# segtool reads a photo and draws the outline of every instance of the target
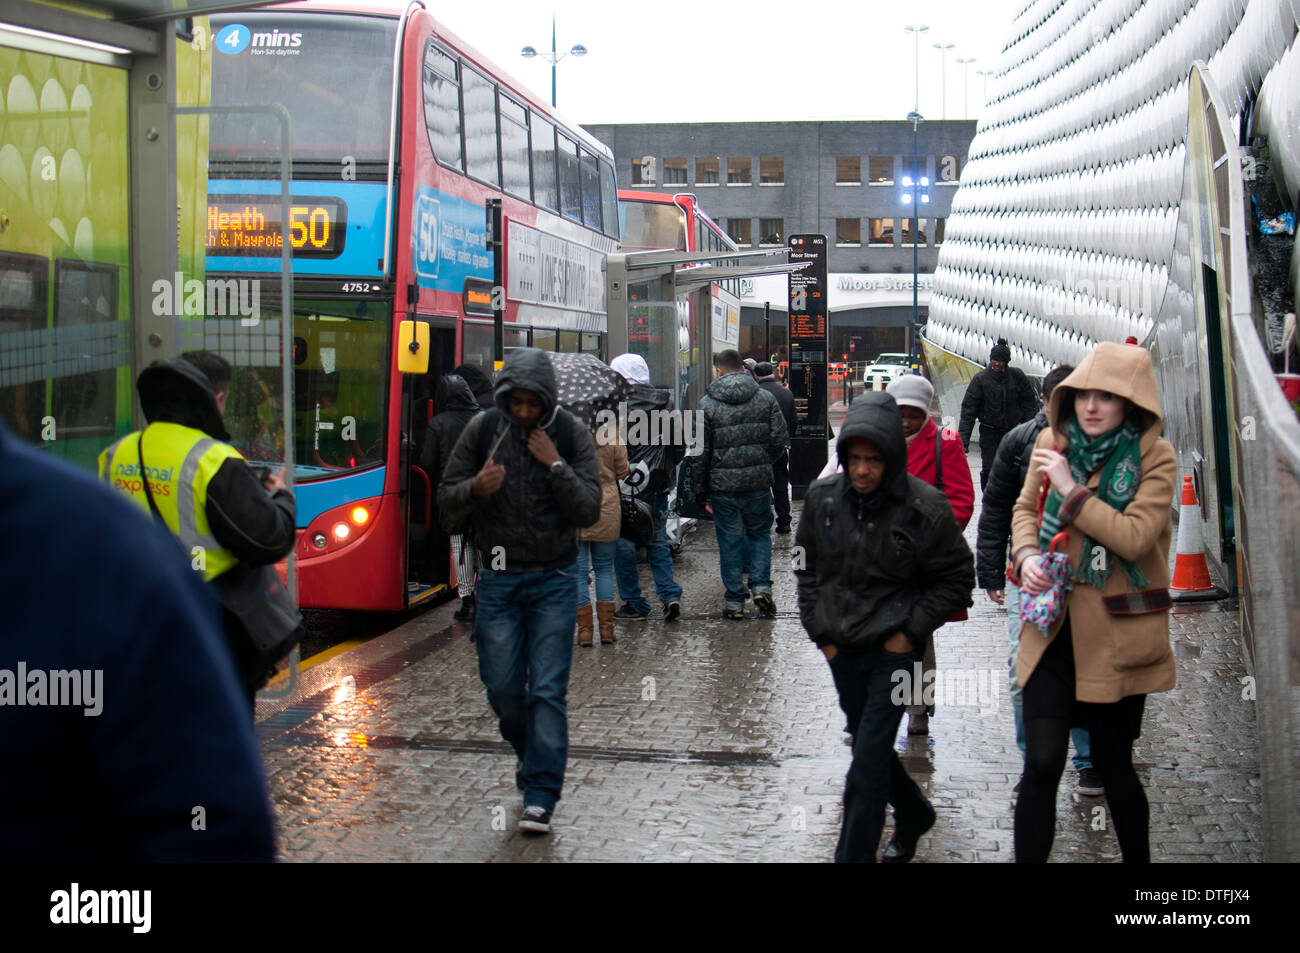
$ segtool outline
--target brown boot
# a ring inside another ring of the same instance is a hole
[[[616,606],[614,602],[596,602],[601,644],[613,644],[616,640],[614,628],[614,615]]]
[[[590,603],[577,608],[578,632],[578,645],[582,647],[588,647],[593,645],[593,637],[594,633],[592,607]]]

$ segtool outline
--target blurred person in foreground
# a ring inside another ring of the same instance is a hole
[[[10,862],[128,863],[168,861],[270,861],[275,858],[272,821],[262,764],[222,632],[218,604],[171,537],[132,504],[84,474],[19,441],[0,425],[0,521],[11,544],[0,548],[0,574],[7,595],[0,651],[0,756],[8,781],[0,786],[0,853]],[[76,565],[75,582],[65,571]]]

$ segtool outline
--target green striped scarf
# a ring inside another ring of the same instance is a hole
[[[1102,470],[1096,494],[1100,499],[1122,513],[1135,496],[1140,477],[1140,433],[1135,425],[1129,422],[1090,440],[1075,419],[1070,418],[1067,429],[1069,444],[1066,455],[1074,481],[1084,486],[1092,473]],[[1089,537],[1085,537],[1082,553],[1073,575],[1074,579],[1103,591],[1114,563],[1120,565],[1134,587],[1140,589],[1150,584],[1136,563],[1119,557]],[[1052,487],[1046,501],[1038,539],[1041,550],[1046,553],[1054,536],[1065,528],[1058,512],[1065,499]]]

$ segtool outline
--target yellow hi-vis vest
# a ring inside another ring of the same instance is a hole
[[[231,446],[210,437],[201,431],[178,424],[161,422],[149,425],[144,432],[143,448],[147,473],[154,501],[167,527],[178,537],[197,568],[202,565],[205,581],[210,581],[235,566],[239,559],[212,536],[206,513],[207,486],[227,459],[245,459]],[[99,477],[117,490],[127,495],[145,512],[152,515],[142,482],[140,460],[140,432],[132,432],[107,448],[99,457]]]

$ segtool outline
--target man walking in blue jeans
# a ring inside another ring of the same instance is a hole
[[[795,567],[801,621],[810,637],[825,654],[854,740],[853,759],[846,781],[841,835],[836,852],[836,862],[875,862],[887,802],[895,807],[896,829],[881,861],[909,862],[922,835],[935,823],[935,811],[899,760],[893,745],[906,705],[922,698],[921,659],[934,631],[953,613],[968,606],[975,578],[973,560],[944,494],[907,471],[908,457],[899,410],[893,396],[875,391],[853,402],[835,445],[844,471],[817,480],[808,491],[798,529]]]
[[[557,404],[554,370],[544,351],[523,348],[511,354],[497,378],[494,394],[496,407],[477,415],[466,427],[454,447],[437,493],[440,517],[447,533],[462,532],[471,526],[481,561],[474,635],[482,680],[502,734],[519,757],[515,782],[525,795],[520,831],[549,834],[552,814],[560,797],[567,755],[567,690],[576,617],[576,562],[579,529],[598,521],[601,493],[594,444],[585,426]]]
[[[724,618],[743,620],[746,599],[752,594],[756,606],[766,618],[776,614],[770,579],[773,463],[784,453],[787,442],[786,422],[777,401],[746,372],[738,351],[727,349],[714,355],[714,378],[699,406],[703,419],[703,451],[694,461],[694,485],[706,490],[713,514],[725,597]],[[742,582],[745,566],[749,573],[749,587]]]
[[[640,354],[626,353],[614,358],[609,365],[632,384],[632,393],[627,402],[629,422],[627,448],[631,472],[622,482],[636,497],[649,502],[654,518],[655,536],[646,546],[647,558],[663,610],[664,622],[672,622],[680,617],[682,589],[673,576],[672,554],[666,533],[668,495],[673,485],[677,466],[685,455],[685,427],[673,434],[673,427],[647,425],[655,420],[672,419],[673,398],[667,389],[651,386],[649,366]],[[615,570],[619,593],[624,602],[614,617],[621,620],[645,620],[650,614],[650,605],[642,595],[637,569],[636,546],[630,541],[621,537],[616,543]],[[681,437],[680,443],[667,438]]]

